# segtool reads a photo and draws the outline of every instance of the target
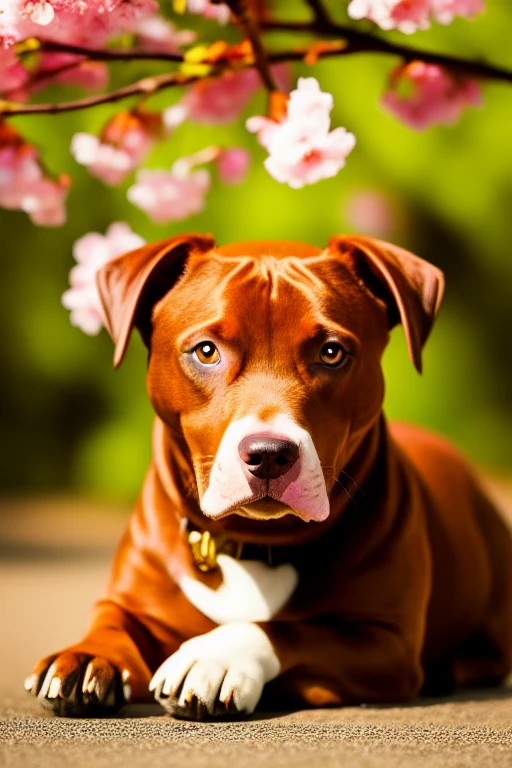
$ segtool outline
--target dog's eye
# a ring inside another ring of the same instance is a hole
[[[200,363],[207,365],[214,365],[220,361],[220,354],[216,346],[211,341],[206,341],[198,344],[193,351]]]
[[[323,364],[331,367],[335,367],[340,365],[346,357],[346,353],[343,347],[338,342],[327,342],[322,347],[320,351],[320,359]]]

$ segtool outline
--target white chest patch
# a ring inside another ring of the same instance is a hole
[[[288,602],[298,583],[298,573],[292,565],[288,564],[272,567],[262,562],[254,560],[237,560],[226,555],[219,555],[217,559],[224,580],[217,590],[213,590],[200,581],[186,574],[180,578],[179,584],[187,599],[203,614],[219,625],[235,622],[262,622],[270,620]]]

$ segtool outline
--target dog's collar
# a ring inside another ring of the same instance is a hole
[[[205,573],[214,570],[218,567],[217,558],[218,554],[225,554],[238,560],[256,560],[274,567],[289,560],[283,546],[261,544],[240,541],[224,533],[214,535],[209,531],[200,528],[187,518],[183,516],[180,520],[181,533],[190,546],[195,563],[199,570]],[[360,487],[352,477],[344,471],[339,474],[338,481],[353,508],[358,508],[367,493],[367,487]],[[343,482],[339,479],[343,475]]]
[[[276,565],[274,547],[264,544],[247,543],[231,538],[225,534],[212,535],[209,531],[200,529],[187,519],[182,518],[182,531],[190,547],[196,565],[200,571],[205,572],[211,571],[218,567],[217,558],[218,554],[225,554],[238,560],[258,560],[271,566]]]

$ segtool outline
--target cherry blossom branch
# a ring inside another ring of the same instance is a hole
[[[255,59],[255,66],[259,73],[263,83],[269,92],[277,91],[278,87],[269,66],[268,57],[259,32],[258,22],[249,9],[246,0],[224,0],[237,19],[244,34],[251,43],[252,48]]]
[[[85,47],[75,45],[49,41],[41,41],[39,51],[45,52],[66,53],[84,56],[93,61],[121,61],[144,60],[165,61],[169,62],[182,63],[184,59],[183,55],[158,51],[159,52],[144,51],[133,49],[108,49],[96,50]]]
[[[337,55],[346,55],[356,53],[377,53],[399,56],[406,61],[419,60],[457,70],[467,76],[512,83],[512,70],[484,62],[419,49],[412,46],[391,42],[370,33],[362,32],[351,27],[327,21],[325,16],[313,22],[300,22],[273,20],[266,20],[260,23],[263,31],[286,31],[308,34],[319,34],[344,40],[347,44],[345,48],[339,51]],[[93,50],[85,47],[49,42],[42,42],[40,50],[51,52],[71,53],[86,56],[89,60],[104,61],[153,60],[181,63],[185,60],[181,54],[118,49]],[[267,57],[270,62],[300,60],[305,55],[298,50],[271,55]]]
[[[240,66],[235,69],[226,64],[209,69],[208,74],[193,74],[187,75],[181,72],[176,72],[146,77],[136,82],[107,93],[102,93],[67,102],[61,102],[50,104],[23,104],[0,100],[0,118],[37,114],[58,114],[66,112],[77,111],[108,103],[114,103],[137,95],[146,97],[164,89],[188,85],[202,79],[218,77],[225,71],[240,71]],[[301,61],[310,51],[310,45],[301,49],[273,53],[268,56],[268,62],[272,64],[295,61]],[[334,48],[318,52],[318,57],[324,57],[344,54],[348,51],[344,46],[341,50]],[[241,67],[245,69],[257,68],[256,63]],[[185,61],[181,56],[180,61]]]
[[[347,44],[344,50],[340,51],[337,55],[359,53],[377,53],[399,56],[407,62],[417,60],[442,66],[458,71],[466,76],[512,83],[512,70],[488,63],[445,54],[426,51],[407,45],[392,42],[372,34],[360,31],[348,26],[332,22],[324,16],[309,22],[299,22],[276,20],[264,20],[261,24],[263,31],[286,31],[308,34],[318,34],[344,40]]]
[[[407,61],[419,60],[440,65],[458,71],[464,75],[512,83],[512,71],[489,64],[441,54],[430,53],[387,41],[349,28],[341,27],[349,33],[344,35],[345,44],[340,39],[340,47],[318,51],[318,58],[349,55],[356,53],[384,53],[401,56]],[[211,70],[205,75],[188,75],[178,72],[147,77],[111,92],[91,96],[73,101],[50,104],[20,104],[0,100],[0,117],[17,116],[28,114],[55,114],[80,110],[107,103],[112,103],[134,96],[147,96],[170,87],[184,86],[206,77],[218,77],[225,71],[231,69],[227,64]],[[304,60],[312,47],[308,46],[301,48],[268,54],[267,62],[271,64]],[[99,60],[102,54],[108,54],[111,59],[118,58],[126,59],[138,57],[133,55],[125,56],[125,51],[90,51],[86,54],[87,49],[62,45],[59,50],[87,55],[92,52],[94,60]],[[314,23],[265,22],[266,29],[288,29],[291,24],[295,31],[310,32],[316,29]],[[172,61],[183,63],[184,57],[173,55]],[[162,58],[162,54],[153,54],[149,58]],[[332,25],[336,30],[340,32],[340,25]]]
[[[134,83],[111,92],[91,96],[73,101],[48,104],[22,104],[0,101],[0,118],[33,114],[56,114],[80,110],[108,103],[113,103],[134,96],[148,96],[161,90],[172,87],[188,85],[204,77],[199,75],[186,75],[180,72],[175,72],[169,74],[157,75],[144,78]],[[222,70],[214,70],[207,76],[212,77],[218,76]]]
[[[55,77],[77,69],[82,64],[87,60],[85,58],[81,61],[75,61],[71,63],[65,64],[54,69],[46,71],[37,72],[30,77],[30,86],[31,88],[36,85],[44,87],[45,83],[51,84]],[[0,106],[2,102],[0,98]]]
[[[321,0],[306,0],[314,15],[315,20],[318,25],[331,24],[331,19]]]

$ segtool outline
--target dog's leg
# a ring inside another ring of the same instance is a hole
[[[271,697],[273,706],[284,701],[290,705],[312,706],[337,705],[368,701],[402,701],[412,699],[421,687],[423,676],[420,660],[421,644],[404,641],[398,633],[378,624],[350,625],[344,628],[301,623],[272,623],[266,624],[235,623],[224,625],[186,642],[162,664],[153,677],[150,686],[156,698],[168,712],[175,716],[191,719],[208,719],[251,714],[261,697],[265,685],[270,682],[276,698]]]
[[[187,719],[208,719],[252,714],[259,700],[265,684],[276,677],[280,670],[280,663],[264,630],[254,623],[241,622],[227,624],[187,641],[161,665],[154,675],[150,685],[155,697],[170,714]]]
[[[342,622],[333,626],[323,626],[319,624],[275,622],[262,625],[279,659],[282,677],[272,682],[269,696],[276,702],[282,699],[286,706],[311,706],[342,705],[366,702],[395,702],[411,700],[419,693],[424,677],[421,661],[422,639],[421,628],[393,628],[383,623],[363,622]]]
[[[46,657],[36,664],[25,683],[26,690],[38,697],[44,706],[63,716],[99,716],[111,714],[132,699],[139,701],[149,700],[148,687],[151,676],[148,664],[154,654],[149,636],[135,619],[114,603],[103,601],[97,604],[90,630],[81,642],[56,654]]]

